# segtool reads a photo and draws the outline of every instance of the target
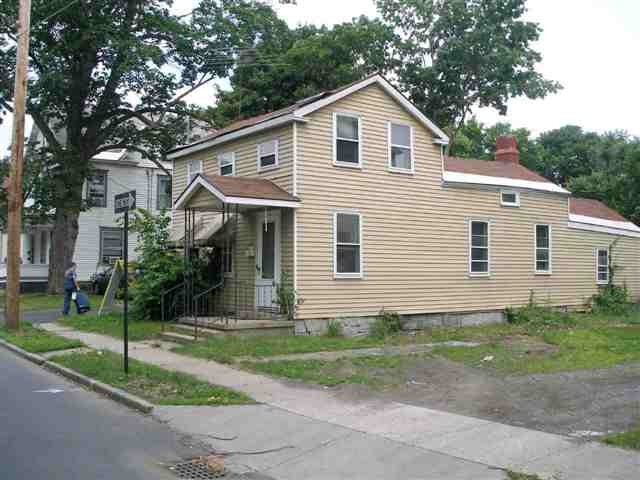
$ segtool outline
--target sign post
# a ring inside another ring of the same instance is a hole
[[[123,334],[124,344],[124,372],[128,374],[128,289],[128,245],[129,223],[129,210],[136,208],[136,190],[125,192],[121,194],[115,195],[114,206],[114,210],[115,214],[124,213],[124,227],[123,250],[124,287],[123,312],[124,336]]]

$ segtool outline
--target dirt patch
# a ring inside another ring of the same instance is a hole
[[[625,430],[640,422],[640,364],[636,363],[607,369],[517,376],[503,376],[489,371],[472,368],[437,357],[423,356],[407,365],[404,378],[400,379],[393,388],[377,391],[361,385],[343,385],[334,389],[340,397],[356,401],[373,396],[389,400],[462,414],[554,433],[582,436]],[[554,347],[532,344],[527,346],[533,352],[549,353],[546,349]],[[522,339],[517,339],[518,344],[522,346]]]

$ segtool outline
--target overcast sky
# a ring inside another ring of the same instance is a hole
[[[536,46],[543,56],[539,69],[546,77],[560,82],[565,87],[561,92],[541,100],[515,99],[510,102],[507,116],[503,117],[490,110],[477,110],[479,120],[489,123],[506,120],[516,127],[526,127],[535,134],[567,124],[577,124],[588,130],[603,131],[622,129],[640,137],[640,122],[637,111],[640,104],[640,64],[638,60],[640,49],[640,0],[529,0],[527,17],[540,23],[543,29],[541,40]],[[362,14],[372,16],[376,14],[373,0],[298,0],[296,6],[277,6],[278,13],[293,27],[299,24],[332,24],[344,22]],[[7,116],[0,128],[0,151],[5,151],[10,143],[11,119]],[[212,89],[199,91],[190,101],[207,105],[213,103]],[[199,0],[175,0],[175,10],[182,12],[189,11]]]

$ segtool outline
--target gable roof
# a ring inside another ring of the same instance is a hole
[[[614,210],[597,200],[571,197],[569,200],[569,226],[574,228],[598,231],[615,234],[631,236],[640,236],[640,227],[631,222]]]
[[[208,175],[198,174],[176,200],[173,206],[177,209],[189,208],[189,201],[203,188],[223,203],[247,206],[264,206],[298,208],[300,200],[271,181],[266,179],[249,177]]]
[[[506,161],[468,159],[446,156],[444,160],[443,181],[451,183],[459,183],[500,186],[554,192],[564,194],[571,193],[535,172],[530,170],[518,163]]]
[[[260,131],[297,121],[302,122],[306,121],[304,117],[343,98],[371,85],[376,84],[405,108],[414,117],[435,135],[437,143],[447,144],[449,140],[446,134],[413,105],[408,99],[380,74],[373,74],[363,79],[333,90],[327,91],[308,97],[282,109],[253,117],[237,121],[191,144],[175,148],[167,152],[167,159],[173,159],[251,134]]]

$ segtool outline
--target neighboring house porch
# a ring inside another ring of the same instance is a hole
[[[268,180],[255,178],[197,175],[177,200],[174,207],[184,215],[184,234],[181,240],[185,253],[186,269],[185,282],[163,297],[164,318],[178,318],[194,325],[224,328],[242,321],[246,325],[252,321],[266,320],[272,322],[291,320],[278,300],[278,289],[282,286],[293,289],[293,212],[299,205],[298,199]],[[207,284],[204,288],[194,276],[192,269],[198,258],[205,257],[205,250],[212,261],[206,280]]]

